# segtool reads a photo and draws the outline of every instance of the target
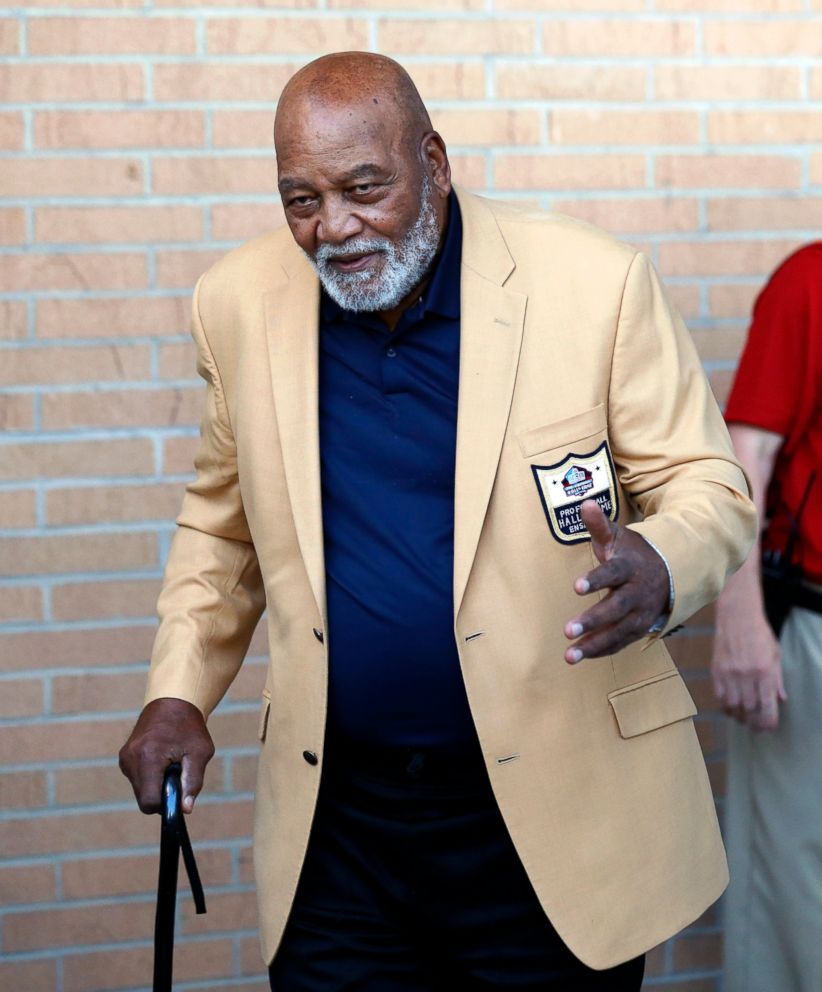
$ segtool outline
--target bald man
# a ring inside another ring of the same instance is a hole
[[[201,278],[195,291],[192,328],[207,392],[195,481],[188,486],[166,572],[145,707],[120,756],[142,811],[157,811],[163,769],[182,760],[185,810],[191,812],[213,747],[205,722],[236,674],[265,607],[271,655],[261,702],[255,850],[263,954],[278,992],[432,992],[436,990],[638,990],[645,951],[701,915],[728,879],[710,789],[692,723],[695,707],[660,638],[715,596],[753,542],[755,513],[689,336],[642,255],[575,221],[480,199],[452,188],[447,152],[405,70],[380,55],[345,53],[319,59],[297,73],[281,95],[275,123],[279,186],[288,225],[231,253]]]

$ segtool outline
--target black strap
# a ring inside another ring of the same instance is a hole
[[[155,920],[155,943],[153,992],[171,992],[176,901],[179,856],[181,849],[195,905],[197,914],[207,913],[203,889],[187,830],[182,807],[181,766],[176,762],[166,769],[162,791],[160,863],[159,871],[157,905]]]

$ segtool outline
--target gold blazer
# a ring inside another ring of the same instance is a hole
[[[609,658],[566,665],[563,624],[581,608],[571,582],[595,564],[590,543],[574,527],[573,497],[587,488],[665,554],[675,582],[675,603],[669,629],[715,598],[728,574],[741,564],[753,539],[756,514],[690,337],[644,256],[592,228],[563,217],[497,203],[458,191],[464,227],[461,275],[461,342],[455,491],[454,628],[465,684],[495,795],[521,860],[550,920],[574,954],[600,970],[644,952],[697,918],[726,886],[727,869],[706,771],[693,726],[694,704],[661,639],[651,636]],[[233,251],[202,277],[195,292],[192,327],[207,393],[195,480],[187,488],[158,607],[161,619],[145,698],[180,697],[211,713],[239,669],[258,618],[266,607],[270,658],[259,723],[261,746],[255,813],[255,856],[263,955],[272,960],[289,912],[308,840],[322,767],[327,685],[327,653],[318,426],[318,280],[285,227]],[[303,751],[316,752],[320,764],[307,764]]]

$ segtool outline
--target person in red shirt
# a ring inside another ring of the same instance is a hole
[[[801,248],[778,268],[756,301],[751,327],[725,413],[738,458],[750,477],[753,497],[765,526],[759,543],[718,599],[712,674],[715,693],[726,713],[734,718],[729,739],[729,780],[724,829],[731,867],[731,882],[725,905],[725,992],[818,992],[822,987],[822,795],[819,785],[822,766],[822,241]],[[766,563],[763,597],[762,561]]]

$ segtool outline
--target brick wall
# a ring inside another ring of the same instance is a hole
[[[571,212],[646,248],[691,327],[718,395],[724,396],[755,291],[777,260],[817,231],[822,215],[822,0],[367,0],[33,0],[0,11],[0,325],[0,851],[0,987],[39,992],[145,988],[149,983],[158,822],[138,815],[113,759],[138,710],[153,629],[153,605],[180,495],[190,468],[200,395],[187,334],[188,294],[197,275],[228,248],[279,220],[270,137],[273,105],[284,80],[303,62],[328,50],[363,47],[398,56],[414,75],[452,152],[456,178],[470,188]],[[209,895],[209,916],[196,921],[186,900],[178,928],[178,989],[264,990],[257,949],[248,835],[255,754],[254,725],[265,648],[259,641],[239,680],[211,722],[220,750],[191,826]],[[649,958],[647,987],[679,992],[717,992],[721,935],[714,911]],[[711,619],[706,610],[672,646],[703,711],[698,724],[720,804],[724,786],[722,721],[714,715],[705,670]]]

